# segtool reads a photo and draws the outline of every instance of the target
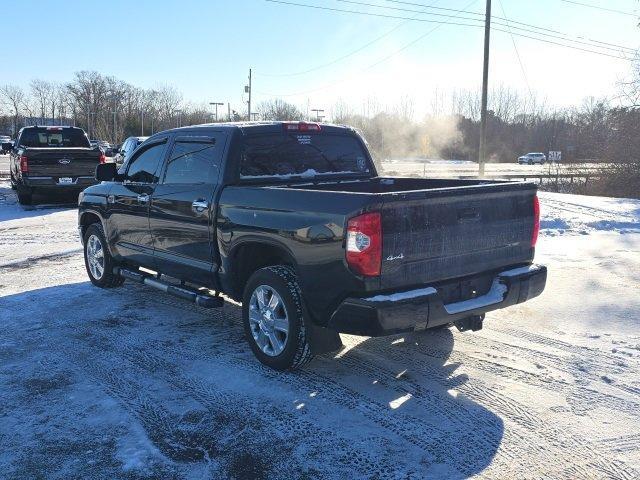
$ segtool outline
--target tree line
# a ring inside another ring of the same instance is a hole
[[[27,89],[14,85],[0,85],[1,114],[0,119],[0,131],[14,134],[25,124],[42,124],[73,125],[81,127],[93,138],[119,143],[126,137],[138,135],[143,136],[178,126],[210,122],[214,120],[211,110],[206,103],[196,105],[184,101],[182,94],[175,88],[168,86],[150,89],[138,88],[114,77],[91,71],[75,72],[73,81],[63,84],[39,79],[32,80]],[[231,120],[240,120],[240,115],[234,111]],[[226,108],[223,119],[227,119]]]
[[[91,137],[118,143],[128,136],[149,134],[174,127],[216,121],[212,109],[206,103],[194,104],[185,101],[179,90],[168,86],[151,89],[139,88],[110,76],[90,71],[76,72],[71,82],[60,84],[35,78],[26,89],[13,85],[0,86],[1,111],[0,131],[14,134],[25,122],[71,124],[84,128]],[[622,86],[629,101],[627,106],[612,106],[607,99],[587,98],[581,105],[570,108],[556,109],[548,107],[545,102],[505,87],[491,89],[489,100],[487,151],[491,162],[514,162],[518,156],[531,151],[562,151],[563,161],[627,162],[637,159],[640,146],[640,108],[637,104],[640,71],[636,70],[635,79]],[[477,160],[479,137],[480,100],[478,92],[467,90],[449,92],[432,92],[429,114],[416,119],[414,98],[403,97],[392,105],[385,106],[374,98],[367,99],[360,108],[340,100],[328,110],[331,122],[355,126],[363,133],[378,160],[412,157]],[[255,110],[259,120],[309,120],[308,114],[295,105],[280,99],[272,99],[258,104]],[[219,110],[219,121],[247,119],[246,112],[228,111],[224,107]]]

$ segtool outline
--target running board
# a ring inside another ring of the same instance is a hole
[[[224,304],[224,300],[219,296],[212,296],[202,294],[184,287],[173,285],[153,277],[151,274],[147,275],[139,272],[129,270],[119,267],[114,267],[113,273],[135,282],[144,284],[165,292],[172,295],[192,302],[204,308],[221,308]]]

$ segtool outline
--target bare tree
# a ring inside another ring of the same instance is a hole
[[[39,79],[33,79],[30,83],[31,96],[36,105],[36,110],[43,122],[48,115],[50,109],[49,107],[53,104],[52,113],[52,117],[55,117],[56,86],[54,83]]]
[[[7,84],[0,87],[0,94],[8,105],[12,111],[13,117],[13,136],[17,134],[19,119],[22,110],[25,104],[25,93],[19,86]]]
[[[258,105],[257,110],[263,120],[285,121],[288,120],[299,120],[303,119],[304,115],[296,106],[281,99],[275,99],[273,100],[265,101]]]

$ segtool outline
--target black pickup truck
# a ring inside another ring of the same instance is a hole
[[[105,162],[105,155],[98,147],[92,148],[85,133],[81,128],[62,126],[29,126],[21,129],[10,152],[10,179],[12,188],[17,190],[19,204],[27,205],[31,204],[33,192],[43,193],[55,191],[80,191],[88,186],[96,183],[94,176],[96,165]]]
[[[542,293],[546,280],[546,267],[532,263],[539,226],[539,209],[535,185],[522,182],[444,179],[390,178],[379,176],[363,139],[350,127],[299,122],[200,125],[155,134],[138,147],[117,172],[115,164],[98,165],[95,177],[103,183],[85,189],[79,197],[79,230],[84,246],[86,267],[90,280],[99,287],[120,286],[126,277],[211,308],[223,305],[220,293],[242,303],[246,337],[258,360],[279,370],[300,367],[314,355],[341,348],[339,333],[376,336],[454,325],[463,331],[481,329],[485,312],[523,302]]]

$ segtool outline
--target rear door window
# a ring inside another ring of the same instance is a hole
[[[212,184],[216,183],[219,175],[220,161],[222,148],[217,143],[213,141],[177,141],[174,145],[165,170],[163,183],[168,184],[196,184],[203,183]]]
[[[326,174],[340,174],[349,173],[362,174],[369,173],[370,167],[367,155],[360,141],[355,137],[347,135],[323,134],[312,134],[300,132],[285,132],[278,134],[253,135],[245,137],[241,155],[241,178],[253,178],[265,176],[312,176]]]

